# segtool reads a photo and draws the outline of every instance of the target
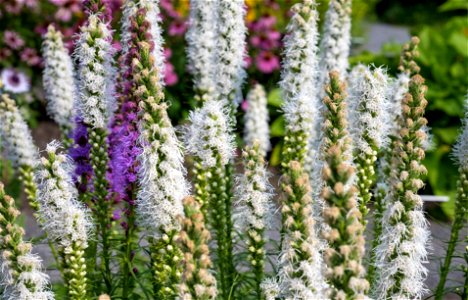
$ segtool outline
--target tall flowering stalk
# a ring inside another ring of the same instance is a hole
[[[450,268],[451,262],[458,240],[459,232],[463,227],[464,221],[468,220],[468,97],[465,101],[465,116],[463,122],[463,128],[454,149],[454,154],[455,160],[459,167],[458,171],[459,173],[459,178],[457,184],[457,193],[455,205],[456,208],[454,220],[452,225],[451,234],[444,262],[441,267],[440,278],[435,294],[435,300],[441,300],[443,296],[445,284]]]
[[[88,233],[91,227],[91,223],[88,218],[87,213],[82,204],[77,201],[77,192],[72,181],[70,174],[72,168],[69,160],[64,154],[57,154],[58,145],[54,142],[48,144],[46,149],[47,157],[41,159],[41,163],[36,174],[38,185],[38,190],[37,197],[40,204],[40,208],[39,213],[44,229],[48,234],[48,238],[57,243],[58,252],[61,258],[62,275],[66,286],[69,298],[79,300],[84,299],[88,299],[87,288],[88,287],[86,273],[85,251],[88,245]]]
[[[368,279],[371,285],[371,290],[375,283],[375,269],[376,254],[374,250],[379,244],[379,237],[382,231],[382,219],[385,208],[384,200],[389,191],[389,185],[387,181],[391,171],[392,140],[394,140],[398,130],[397,121],[401,116],[401,101],[408,90],[409,76],[405,73],[400,73],[397,77],[390,85],[387,92],[389,100],[388,104],[386,118],[381,122],[388,124],[387,131],[388,147],[382,149],[382,154],[378,162],[377,179],[374,193],[374,207],[373,234],[371,258],[368,268]]]
[[[307,172],[312,174],[314,166],[313,162],[317,157],[314,142],[318,137],[317,126],[319,118],[319,110],[317,84],[316,80],[318,75],[318,60],[317,53],[318,33],[317,29],[318,13],[316,9],[316,2],[312,0],[304,0],[303,3],[299,3],[292,7],[293,15],[288,25],[285,46],[282,78],[280,83],[285,103],[283,107],[286,121],[286,132],[283,149],[283,168],[288,168],[289,162],[293,160],[297,161],[305,168]],[[314,186],[318,186],[315,176],[311,178]]]
[[[139,142],[143,150],[138,158],[140,163],[139,176],[140,187],[137,197],[137,210],[141,218],[141,224],[146,228],[150,238],[150,246],[152,262],[154,296],[159,299],[171,299],[177,295],[177,287],[180,281],[181,272],[180,267],[181,254],[177,246],[177,238],[180,227],[177,217],[183,214],[182,199],[188,195],[188,185],[186,181],[181,149],[174,130],[167,114],[167,105],[164,101],[163,89],[159,82],[159,70],[155,67],[153,55],[153,44],[149,33],[151,24],[146,19],[146,10],[142,7],[130,21],[135,23],[133,35],[135,47],[132,51],[131,75],[133,96],[140,98],[139,129],[141,133]]]
[[[3,184],[0,183],[0,285],[2,288],[2,299],[9,300],[27,300],[31,299],[40,300],[49,300],[54,299],[52,292],[48,291],[49,279],[47,275],[41,271],[41,261],[39,257],[31,253],[32,244],[23,241],[24,233],[24,229],[17,224],[17,219],[21,212],[16,208],[14,199],[5,194]]]
[[[267,242],[265,234],[270,226],[273,209],[271,200],[272,196],[272,188],[268,180],[268,176],[264,159],[264,154],[260,149],[260,143],[254,142],[253,146],[247,146],[243,152],[244,172],[238,182],[234,215],[235,224],[241,233],[247,234],[245,243],[248,253],[248,258],[249,272],[253,273],[255,282],[255,295],[259,300],[262,296],[261,284],[264,279],[265,273],[265,267],[266,251],[265,246]]]
[[[269,118],[268,114],[266,93],[262,85],[256,84],[249,92],[247,96],[247,105],[248,107],[245,113],[244,120],[244,140],[245,144],[251,147],[256,143],[258,143],[258,150],[260,151],[261,155],[265,157],[267,152],[270,150],[271,146],[269,134],[269,123],[268,125]]]
[[[362,258],[365,251],[364,228],[361,222],[362,216],[357,206],[356,195],[356,188],[353,184],[354,169],[352,165],[350,137],[348,133],[346,118],[346,100],[345,85],[340,81],[338,72],[330,72],[329,84],[326,88],[327,95],[323,101],[325,107],[324,116],[322,155],[325,163],[322,172],[325,187],[322,191],[322,196],[326,203],[323,213],[325,222],[330,227],[323,230],[323,236],[328,242],[329,246],[325,251],[324,255],[327,266],[326,274],[330,285],[328,296],[334,299],[344,299],[363,298],[369,287],[369,283],[364,278],[365,270],[362,264]]]
[[[108,164],[108,129],[109,121],[115,108],[113,79],[114,71],[112,64],[112,34],[109,28],[110,19],[107,8],[101,0],[91,0],[84,3],[88,16],[87,23],[81,29],[77,45],[76,54],[78,62],[79,86],[80,97],[79,102],[80,114],[88,130],[89,143],[91,147],[89,156],[94,175],[92,181],[93,187],[88,198],[93,199],[93,208],[97,217],[97,233],[99,234],[101,247],[100,251],[102,272],[107,292],[111,290],[111,263],[110,230],[109,223],[111,216],[110,202],[108,193],[109,183],[107,178]],[[93,243],[90,248],[94,249],[97,246]],[[89,265],[97,264],[92,260]],[[92,283],[98,283],[94,279]]]
[[[217,24],[216,49],[217,54],[215,62],[216,66],[215,75],[216,73],[217,84],[215,93],[220,101],[223,101],[232,111],[231,119],[234,119],[235,106],[241,102],[242,98],[242,84],[246,76],[246,72],[244,68],[245,63],[244,60],[246,46],[245,37],[247,31],[244,20],[245,12],[245,7],[244,0],[234,0],[230,1],[220,1],[217,6],[218,20]]]
[[[188,45],[187,54],[189,62],[189,70],[193,75],[195,95],[197,101],[205,101],[209,99],[208,95],[212,95],[215,91],[216,86],[215,75],[216,42],[217,16],[214,12],[216,12],[219,4],[217,0],[210,1],[198,0],[192,0],[190,4],[189,28],[186,35]]]
[[[235,271],[233,263],[231,205],[232,172],[229,165],[234,155],[234,138],[230,131],[229,111],[222,102],[210,99],[204,103],[202,107],[191,112],[189,119],[191,123],[187,130],[185,138],[187,150],[195,159],[195,180],[196,199],[201,201],[202,209],[215,233],[217,257],[215,264],[217,269],[222,299],[228,299],[233,282],[233,276]]]
[[[11,99],[8,94],[0,94],[0,136],[8,158],[12,163],[13,167],[17,168],[20,175],[29,204],[34,211],[38,211],[39,207],[36,198],[36,192],[37,188],[34,179],[34,167],[38,157],[37,149],[36,149],[29,129],[14,100]]]
[[[348,61],[351,43],[351,18],[352,0],[331,0],[325,16],[323,35],[320,44],[321,56],[320,63],[321,75],[319,86],[320,87],[329,82],[328,74],[332,71],[337,71],[343,78],[346,77],[348,66],[349,66]]]
[[[382,69],[377,68],[372,71],[369,68],[362,65],[357,65],[350,74],[350,91],[349,107],[350,133],[352,137],[353,143],[354,160],[356,165],[357,185],[359,206],[362,216],[363,225],[366,224],[365,218],[369,212],[367,205],[372,197],[372,189],[376,181],[376,172],[375,164],[380,150],[386,145],[387,141],[386,133],[389,126],[385,121],[386,115],[386,111],[390,108],[387,104],[387,79],[386,75]]]
[[[216,281],[215,277],[211,274],[209,269],[212,265],[210,257],[208,244],[210,237],[210,232],[206,229],[204,218],[199,205],[193,197],[189,196],[183,200],[185,218],[182,216],[180,222],[182,226],[182,230],[178,241],[183,255],[183,267],[182,282],[179,288],[179,295],[181,299],[186,300],[197,299],[204,300],[215,299],[217,295]]]
[[[71,58],[68,53],[68,51],[64,46],[62,39],[62,34],[53,27],[53,25],[49,25],[47,32],[44,37],[42,48],[44,63],[43,83],[47,100],[47,110],[49,114],[60,127],[62,132],[62,138],[66,143],[65,147],[70,143],[69,136],[73,127],[73,111],[76,94],[75,82],[73,72],[73,66]]]
[[[376,249],[378,276],[377,285],[374,293],[380,298],[400,299],[405,298],[420,298],[424,292],[424,279],[427,271],[424,265],[427,255],[426,244],[429,237],[429,232],[422,208],[423,203],[417,192],[423,185],[421,178],[427,171],[421,162],[425,154],[424,149],[427,137],[425,131],[427,120],[423,117],[427,101],[424,97],[427,88],[424,84],[424,79],[417,73],[419,69],[415,64],[411,68],[415,74],[410,79],[408,92],[404,97],[402,103],[402,114],[399,120],[399,131],[393,142],[391,165],[392,169],[389,180],[391,190],[385,199],[386,205],[382,225],[383,230],[380,239],[380,244]],[[418,42],[417,38],[413,38],[410,48],[416,48]]]
[[[311,188],[308,174],[303,169],[299,162],[295,161],[291,161],[285,174],[285,178],[281,185],[285,195],[284,199],[281,204],[283,232],[282,243],[282,250],[279,257],[280,269],[278,275],[280,295],[286,299],[322,299],[326,297],[325,293],[328,286],[323,275],[324,271],[322,259],[322,255],[320,251],[321,243],[317,236],[315,226],[315,221],[313,217]]]

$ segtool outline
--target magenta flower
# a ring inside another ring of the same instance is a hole
[[[164,78],[166,85],[171,86],[177,83],[178,81],[178,77],[174,70],[174,66],[169,62],[166,62],[165,65],[165,74]]]
[[[281,34],[278,31],[274,30],[269,30],[267,31],[261,32],[257,35],[255,35],[250,38],[250,42],[252,46],[263,49],[264,50],[270,50],[279,47],[280,45]]]
[[[16,32],[8,30],[5,30],[3,39],[5,44],[11,48],[16,50],[21,48],[23,47],[25,43],[24,41]]]
[[[183,20],[179,19],[175,19],[177,20],[172,21],[170,25],[169,24],[168,34],[171,36],[183,36],[187,29],[187,23]]]
[[[40,64],[42,60],[41,59],[36,50],[32,48],[26,48],[21,52],[20,57],[22,61],[23,61],[30,66],[36,66]]]
[[[28,92],[30,88],[29,78],[23,73],[14,69],[9,68],[5,69],[1,72],[1,81],[3,84],[5,90],[14,93],[21,93]]]
[[[160,4],[165,13],[172,18],[180,18],[180,17],[179,13],[175,10],[171,2],[171,0],[161,0]]]
[[[266,51],[261,51],[259,55],[256,56],[255,62],[258,69],[263,73],[269,74],[276,70],[280,69],[280,62],[279,57],[270,52]]]
[[[8,48],[1,48],[0,51],[0,60],[3,60],[8,58],[12,55],[12,51]]]
[[[276,17],[272,16],[266,16],[259,18],[259,19],[251,24],[251,30],[254,31],[264,31],[272,29],[272,27],[276,24],[277,20]]]

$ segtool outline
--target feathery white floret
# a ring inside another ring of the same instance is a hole
[[[217,43],[216,47],[217,55],[215,72],[217,80],[216,92],[219,100],[224,101],[226,105],[239,104],[242,99],[242,94],[241,87],[246,75],[244,58],[246,46],[245,38],[246,34],[246,28],[244,20],[245,10],[244,0],[232,0],[228,1],[219,1],[218,10],[218,14],[219,20],[217,28]]]
[[[351,0],[331,0],[325,16],[324,29],[322,38],[320,44],[321,55],[320,68],[321,72],[320,85],[319,87],[321,88],[328,83],[328,74],[332,71],[338,71],[343,79],[346,75],[348,67],[348,58],[350,50],[351,38]]]
[[[363,65],[358,65],[351,71],[349,82],[350,94],[348,102],[349,103],[350,133],[356,150],[361,153],[369,155],[375,155],[373,152],[386,146],[388,143],[387,133],[390,126],[385,119],[387,112],[390,108],[387,99],[387,75],[383,69],[377,68],[371,71],[370,68]]]
[[[139,174],[140,184],[140,189],[137,196],[137,210],[141,219],[141,224],[148,228],[148,233],[152,235],[156,238],[161,238],[161,235],[170,231],[179,229],[178,216],[183,215],[183,198],[189,195],[189,188],[185,176],[186,171],[183,165],[183,157],[180,144],[176,136],[175,131],[166,113],[167,105],[163,103],[159,105],[161,119],[149,128],[144,127],[140,121],[140,132],[141,130],[140,143],[142,146],[142,152],[139,156],[140,166]],[[158,139],[149,138],[157,136]]]
[[[236,199],[234,215],[235,226],[244,233],[248,230],[263,230],[267,228],[273,214],[273,205],[271,201],[273,194],[273,188],[268,180],[269,175],[263,160],[257,162],[252,156],[252,159],[244,162],[249,165],[245,167],[245,171],[238,179],[238,187],[236,190]],[[247,148],[246,151],[254,151],[258,153],[258,149]]]
[[[36,174],[38,185],[37,199],[40,204],[39,214],[49,238],[56,241],[63,248],[65,252],[70,251],[73,243],[78,244],[86,248],[88,237],[88,233],[90,232],[91,224],[87,210],[77,200],[77,191],[71,177],[73,167],[70,159],[66,156],[62,154],[56,154],[60,144],[54,141],[47,145],[46,150],[49,158],[42,158]]]
[[[218,5],[218,0],[209,1],[199,0],[190,0],[190,6],[189,27],[186,36],[188,47],[189,70],[194,76],[194,81],[195,89],[201,93],[213,93],[216,87],[214,75],[215,61],[216,35],[217,21],[215,13]]]
[[[116,108],[116,103],[114,95],[114,84],[115,70],[113,67],[113,49],[111,44],[112,40],[112,33],[106,24],[102,22],[96,15],[90,15],[88,19],[88,23],[82,27],[76,49],[75,54],[78,60],[79,86],[80,99],[79,104],[80,112],[85,122],[97,128],[106,128],[111,117]]]
[[[280,293],[280,288],[275,278],[267,278],[262,282],[261,286],[262,292],[265,298],[265,300],[275,300]]]
[[[221,165],[225,165],[233,158],[235,149],[234,146],[234,139],[230,131],[230,126],[227,109],[222,102],[210,99],[204,103],[202,107],[190,113],[189,119],[191,124],[189,125],[185,134],[185,144],[188,152],[195,157],[200,158],[203,167],[215,167],[218,154],[221,160]]]
[[[76,93],[72,60],[63,44],[62,38],[62,34],[50,24],[48,31],[45,35],[42,50],[44,61],[43,83],[47,102],[47,110],[50,116],[63,128],[70,130],[73,126],[73,110]]]
[[[9,255],[4,251],[1,255],[0,260],[0,287],[4,288],[2,296],[6,300],[50,300],[54,299],[53,293],[48,290],[49,280],[49,276],[41,271],[41,259],[36,255],[29,253],[24,254],[17,257],[18,269],[23,270],[19,275],[17,281],[13,283],[10,266],[7,259],[4,257]],[[30,289],[32,285],[35,289]]]
[[[14,100],[13,100],[6,94],[0,94],[0,134],[1,142],[6,152],[7,157],[12,163],[14,167],[28,166],[30,167],[34,166],[38,158],[38,153],[33,141],[29,128],[17,107]]]
[[[253,146],[254,142],[259,142],[259,149],[264,157],[271,147],[269,132],[269,126],[268,124],[269,118],[267,106],[267,99],[265,91],[262,85],[256,84],[248,94],[247,97],[247,105],[248,107],[244,117],[244,141],[246,145]]]
[[[427,263],[427,250],[425,246],[430,237],[427,223],[422,210],[422,201],[419,195],[413,195],[415,201],[420,203],[419,209],[407,212],[410,226],[401,221],[400,216],[406,213],[404,206],[400,201],[390,203],[392,195],[388,194],[389,196],[385,198],[384,203],[388,203],[382,222],[384,224],[380,238],[380,244],[376,250],[376,254],[377,260],[376,264],[379,269],[379,276],[377,282],[376,295],[378,299],[387,299],[389,291],[393,291],[391,299],[407,299],[409,294],[414,299],[420,299],[422,295],[426,292],[424,285],[424,279],[427,274],[427,268],[423,265]],[[399,289],[393,289],[396,283],[395,278],[399,278],[398,274],[404,274]],[[397,257],[390,262],[385,260],[389,257],[393,257]],[[394,220],[400,220],[397,224]]]
[[[409,84],[410,78],[406,73],[399,73],[396,79],[390,84],[387,92],[389,100],[389,106],[387,114],[385,114],[384,122],[389,124],[388,133],[394,135],[398,127],[398,121],[401,116],[402,112],[401,102],[404,96],[408,91]]]
[[[463,126],[462,131],[458,138],[458,140],[454,148],[454,153],[457,163],[463,168],[468,168],[468,95],[465,101],[465,116],[463,121]]]
[[[309,173],[312,172],[312,162],[316,160],[317,154],[315,150],[319,132],[320,116],[319,109],[321,105],[319,100],[317,88],[318,66],[317,48],[318,36],[317,26],[318,14],[315,1],[311,0],[307,0],[302,4],[297,4],[291,9],[294,13],[288,25],[287,30],[288,34],[285,39],[285,46],[283,66],[280,85],[281,85],[284,102],[283,109],[286,120],[286,127],[292,136],[302,131],[307,141],[307,156],[303,166]]]

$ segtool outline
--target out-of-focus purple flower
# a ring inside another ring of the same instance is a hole
[[[249,68],[252,64],[252,59],[249,55],[245,55],[244,58],[244,60],[245,68]]]
[[[25,43],[23,39],[19,36],[19,34],[13,31],[9,30],[5,30],[4,33],[3,39],[5,44],[11,48],[16,50],[21,48],[23,47]]]
[[[279,47],[280,43],[281,35],[278,31],[272,30],[268,30],[270,31],[261,32],[257,35],[255,35],[250,38],[250,42],[252,46],[263,49],[264,50],[270,50]]]
[[[121,217],[121,212],[122,214],[121,210],[117,209],[115,211],[114,209],[112,216],[112,220],[114,220],[115,221],[120,219]]]
[[[50,2],[58,7],[58,9],[55,14],[55,18],[60,21],[67,22],[71,20],[74,13],[75,14],[81,12],[81,5],[80,0],[49,0]]]
[[[41,59],[36,50],[32,48],[26,48],[21,52],[20,56],[22,61],[26,62],[29,66],[36,66],[40,64],[42,60]]]
[[[173,21],[172,21],[170,25],[169,24],[168,34],[171,36],[183,36],[187,29],[187,25],[186,21],[178,19],[177,19]]]
[[[275,25],[277,21],[276,17],[269,15],[268,16],[264,16],[260,18],[251,24],[251,30],[254,31],[266,31],[272,29],[274,25]]]
[[[10,68],[8,68],[1,71],[1,80],[4,86],[4,90],[14,93],[24,93],[29,91],[30,87],[29,79],[25,74],[17,70]]]
[[[171,2],[171,0],[161,0],[160,4],[161,6],[161,7],[168,16],[172,18],[180,18],[180,14],[175,10],[173,5]]]
[[[75,126],[74,131],[72,135],[74,142],[73,146],[69,148],[69,156],[73,159],[75,168],[74,173],[72,177],[77,188],[80,193],[83,193],[90,190],[92,187],[92,181],[93,170],[90,161],[90,154],[91,146],[89,143],[88,131],[88,127],[83,121],[81,117],[75,117]]]
[[[13,1],[1,1],[7,3],[2,3],[3,7],[8,14],[12,14],[15,15],[20,13],[23,8],[24,3],[21,1],[15,0],[11,0]]]
[[[259,55],[255,58],[256,65],[260,72],[268,74],[271,73],[276,70],[280,69],[280,62],[279,57],[270,52],[266,51],[261,51]]]
[[[163,53],[164,57],[166,61],[170,59],[172,56],[172,50],[169,48],[164,48]]]
[[[170,86],[176,84],[178,81],[178,76],[175,72],[174,70],[174,66],[169,62],[166,62],[165,65],[165,70],[164,80],[167,86]]]

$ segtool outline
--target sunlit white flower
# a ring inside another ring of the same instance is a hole
[[[6,151],[7,156],[11,161],[15,167],[27,166],[30,167],[34,166],[38,158],[38,153],[33,141],[29,128],[13,100],[6,94],[2,94],[0,97],[0,135],[2,144]]]
[[[106,128],[111,117],[116,107],[116,103],[114,93],[114,79],[115,71],[112,65],[113,48],[112,47],[112,34],[108,27],[95,15],[90,15],[87,24],[81,27],[81,31],[75,53],[78,61],[79,85],[80,98],[79,105],[84,121],[93,126],[99,128]]]
[[[215,51],[216,43],[216,31],[217,27],[216,12],[218,8],[218,1],[191,0],[190,3],[190,10],[189,25],[186,37],[188,45],[188,49],[187,53],[189,61],[189,69],[194,77],[194,85],[197,92],[201,94],[208,93],[213,93],[216,86],[214,70],[216,66],[215,61],[216,55]]]
[[[259,149],[264,157],[271,147],[269,132],[269,126],[268,122],[269,120],[266,94],[264,88],[260,84],[256,84],[248,94],[247,97],[247,109],[244,118],[244,141],[246,145],[253,146],[255,142],[259,142]]]
[[[73,167],[69,158],[62,154],[58,154],[57,151],[59,144],[55,141],[48,144],[46,150],[49,158],[42,158],[36,174],[38,185],[37,199],[40,204],[39,214],[45,230],[51,240],[55,240],[65,251],[70,251],[72,244],[77,244],[86,247],[91,226],[88,213],[81,203],[77,201],[77,191],[71,177]]]
[[[18,93],[24,93],[30,91],[30,82],[28,77],[22,72],[11,68],[7,68],[2,70],[0,77],[1,77],[1,81],[5,90],[6,91],[17,94]]]
[[[214,167],[217,162],[216,160],[219,154],[222,165],[226,165],[233,157],[234,153],[234,139],[230,131],[230,124],[228,118],[228,113],[222,102],[214,100],[209,100],[204,103],[202,107],[190,113],[189,119],[191,124],[188,127],[185,136],[185,144],[188,152],[195,157],[200,158],[203,167]]]
[[[241,87],[246,75],[244,58],[245,54],[246,42],[245,43],[246,28],[244,20],[245,12],[245,7],[244,0],[232,0],[230,1],[219,1],[218,10],[218,15],[219,19],[217,28],[216,47],[217,54],[215,75],[217,80],[216,92],[220,101],[224,101],[225,105],[239,104],[242,99],[242,94]]]
[[[466,99],[465,97],[465,116],[463,120],[463,124],[462,131],[458,138],[458,140],[455,146],[454,151],[455,157],[457,161],[458,164],[463,168],[468,169],[468,95]]]
[[[42,50],[44,61],[43,83],[47,100],[47,109],[52,118],[61,126],[68,129],[72,129],[74,111],[73,110],[76,92],[73,70],[73,65],[67,49],[63,46],[62,34],[50,25],[44,39]]]

